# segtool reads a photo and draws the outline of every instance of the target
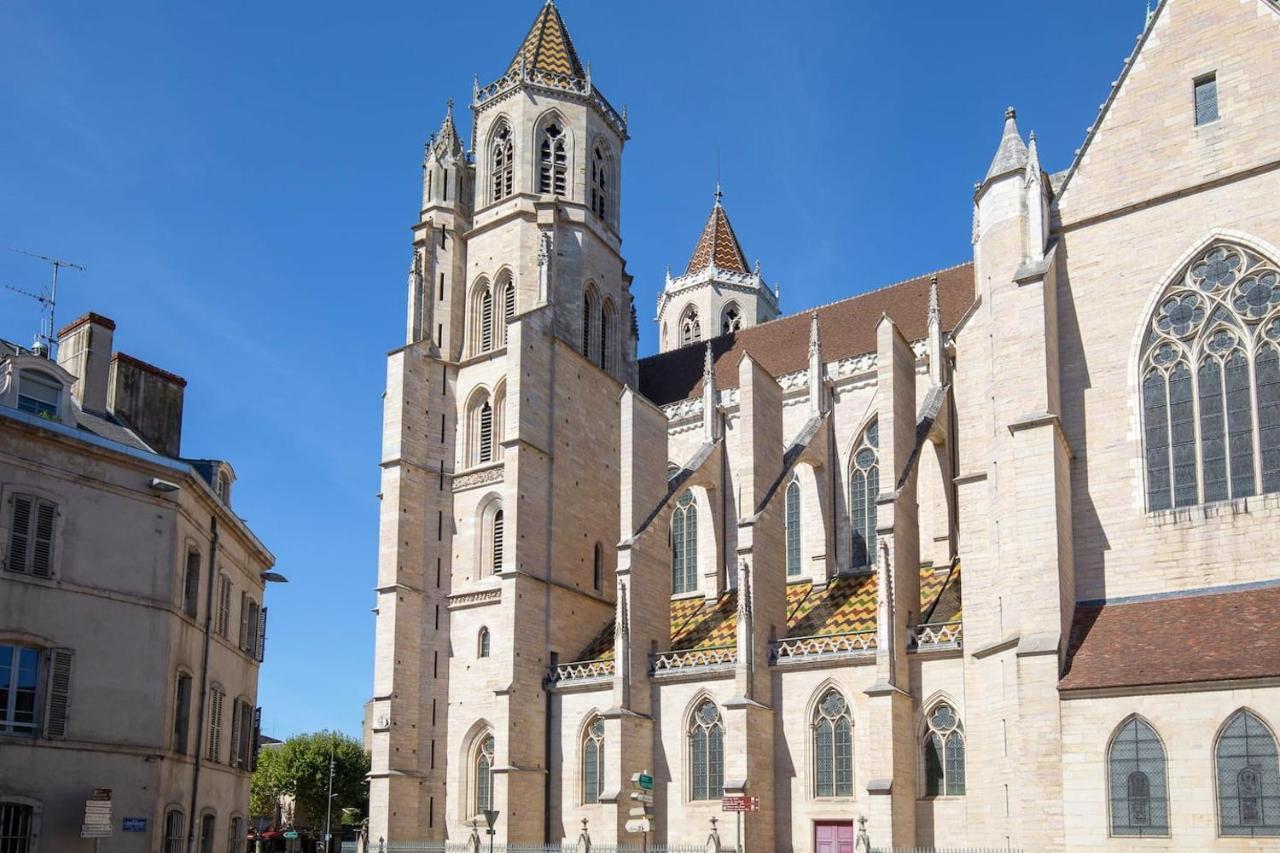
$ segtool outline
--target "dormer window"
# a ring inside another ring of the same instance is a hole
[[[216,491],[219,498],[223,503],[229,505],[230,489],[231,485],[229,475],[224,471],[218,473]]]
[[[19,376],[17,401],[19,410],[50,419],[57,419],[59,415],[59,401],[62,390],[61,384],[50,376],[34,371],[22,371]]]

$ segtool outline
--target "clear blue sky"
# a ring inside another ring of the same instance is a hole
[[[539,8],[540,0],[498,0],[484,4],[428,2],[225,2],[8,0],[0,5],[0,243],[67,257],[90,268],[63,278],[60,319],[94,309],[118,320],[117,347],[187,377],[185,455],[229,458],[240,475],[235,506],[274,552],[291,584],[270,589],[270,637],[260,693],[266,731],[279,737],[326,726],[359,733],[362,704],[371,693],[380,416],[386,351],[402,342],[410,227],[418,212],[422,142],[439,125],[446,97],[468,104],[473,73],[488,83],[502,72]],[[594,80],[618,108],[629,106],[633,139],[624,151],[623,250],[635,280],[644,354],[655,349],[654,304],[665,266],[683,267],[710,206],[719,148],[726,206],[750,260],[761,259],[766,280],[780,283],[787,312],[969,259],[972,187],[994,154],[1006,104],[1017,104],[1022,130],[1037,130],[1046,169],[1066,168],[1142,28],[1144,0],[918,2],[713,0],[618,3],[561,0],[562,13]],[[35,326],[34,304],[0,290],[0,337],[28,343]],[[38,289],[47,271],[31,259],[0,250],[0,283]]]

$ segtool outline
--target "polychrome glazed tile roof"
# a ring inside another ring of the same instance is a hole
[[[585,79],[585,72],[563,21],[554,3],[548,0],[539,13],[523,42],[513,58],[507,73],[518,70],[523,59],[526,71],[538,70]]]
[[[685,271],[686,275],[701,271],[712,265],[720,269],[743,273],[750,271],[743,251],[720,200],[720,192],[717,190],[715,203]]]
[[[825,588],[815,590],[812,582],[792,583],[787,588],[788,637],[824,636],[876,630],[877,575],[834,578]],[[730,590],[711,602],[702,597],[674,600],[671,606],[671,649],[675,651],[715,648],[734,645],[736,641],[736,590]],[[921,611],[930,622],[953,622],[961,620],[960,595],[960,572],[958,564],[949,575],[926,566],[921,569]],[[611,621],[584,651],[578,661],[612,660],[614,656],[614,627]]]

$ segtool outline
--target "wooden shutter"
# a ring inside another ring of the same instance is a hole
[[[246,650],[249,633],[249,602],[247,592],[242,592],[240,608],[240,623],[239,646],[240,650]]]
[[[239,710],[241,710],[241,701],[237,699],[232,704],[232,767],[238,767],[241,762],[241,744],[239,744],[239,736],[241,736],[241,719],[239,719]]]
[[[51,577],[54,552],[54,534],[57,509],[55,504],[38,500],[35,503],[35,519],[32,549],[32,575],[39,577]]]
[[[267,616],[268,608],[262,607],[259,614],[257,629],[256,656],[256,660],[261,663],[264,659]]]
[[[30,553],[31,526],[34,499],[25,495],[14,495],[11,499],[12,507],[10,537],[6,566],[9,571],[25,573],[28,571],[28,561]]]
[[[256,770],[256,764],[260,744],[261,714],[261,707],[256,707],[253,712],[253,719],[251,731],[249,771]]]
[[[217,615],[217,633],[223,637],[227,637],[229,625],[229,615],[231,586],[230,579],[223,574],[219,580],[220,585],[219,592]]]
[[[210,693],[209,709],[210,713],[206,759],[212,762],[216,762],[221,751],[222,716],[223,702],[223,694],[220,688],[212,687]]]
[[[49,683],[45,719],[45,736],[49,738],[62,738],[66,736],[69,714],[71,683],[71,674],[73,653],[71,649],[63,648],[54,648],[49,653]]]

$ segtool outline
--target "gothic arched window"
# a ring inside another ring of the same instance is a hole
[[[1154,511],[1280,491],[1280,268],[1242,245],[1219,241],[1191,262],[1162,293],[1142,346],[1142,403],[1148,509]]]
[[[690,800],[717,800],[723,797],[724,754],[723,749],[724,730],[718,708],[710,699],[703,701],[695,711],[690,721],[689,736],[690,757],[689,766],[691,779]]]
[[[567,155],[565,134],[559,122],[553,120],[542,130],[539,151],[540,163],[538,193],[546,195],[566,196]]]
[[[493,808],[493,777],[494,755],[494,737],[490,734],[483,737],[477,746],[473,762],[473,792],[475,807],[473,811],[479,815]]]
[[[729,334],[740,330],[741,326],[741,313],[737,303],[732,303],[725,308],[722,317],[722,334]]]
[[[498,509],[493,515],[491,532],[492,566],[492,574],[498,574],[502,571],[504,563],[504,514],[502,509]]]
[[[513,191],[513,142],[510,127],[504,121],[494,134],[490,150],[491,194],[491,202],[497,202],[511,195]]]
[[[877,510],[876,501],[879,489],[878,448],[878,422],[873,422],[867,428],[852,457],[850,472],[850,497],[849,502],[852,533],[851,568],[856,569],[873,566],[875,562]]]
[[[673,594],[692,592],[697,589],[697,508],[692,492],[686,491],[679,498],[673,511],[671,527],[672,559],[672,584]]]
[[[492,290],[487,280],[481,279],[473,287],[471,296],[470,321],[471,354],[480,354],[492,350],[494,346],[494,311]]]
[[[478,416],[478,462],[482,464],[493,461],[493,412],[491,403],[487,400],[480,405]]]
[[[802,574],[801,546],[801,493],[798,479],[793,479],[786,489],[785,498],[786,554],[786,561],[787,577],[792,578]]]
[[[697,310],[691,306],[683,313],[680,323],[680,345],[684,346],[701,341],[701,328],[699,316]]]
[[[596,344],[595,325],[599,301],[594,285],[589,285],[584,292],[582,320],[582,354],[589,360],[596,361]]]
[[[610,176],[611,170],[610,165],[611,159],[603,145],[597,145],[592,154],[591,208],[601,220],[609,222],[609,198]]]
[[[496,290],[501,312],[501,320],[496,323],[493,337],[496,347],[505,347],[507,343],[507,326],[516,313],[516,296],[514,284],[509,275],[505,274],[498,279]]]
[[[605,771],[604,740],[605,728],[603,719],[597,716],[585,729],[581,751],[582,763],[582,804],[587,805],[598,803],[603,786]]]
[[[491,649],[491,640],[490,633],[487,627],[482,627],[478,635],[477,644],[477,657],[482,658],[489,658]]]
[[[923,744],[925,796],[959,796],[965,794],[965,746],[962,726],[952,707],[945,702],[935,705],[926,720],[927,726]]]
[[[1219,803],[1220,834],[1224,836],[1269,837],[1280,835],[1280,768],[1278,764],[1276,740],[1264,722],[1250,711],[1241,709],[1231,717],[1219,736],[1216,751],[1217,794]]]
[[[847,703],[838,690],[832,688],[827,691],[814,709],[812,723],[812,736],[815,797],[853,797],[852,720]]]
[[[603,370],[612,371],[614,364],[614,353],[616,333],[616,313],[612,299],[607,297],[603,301],[600,313],[600,322],[599,333],[600,339],[598,364]]]
[[[1110,744],[1108,755],[1108,783],[1111,812],[1111,835],[1116,836],[1164,836],[1169,834],[1166,757],[1164,748],[1154,729],[1142,719],[1133,717],[1119,727]]]

